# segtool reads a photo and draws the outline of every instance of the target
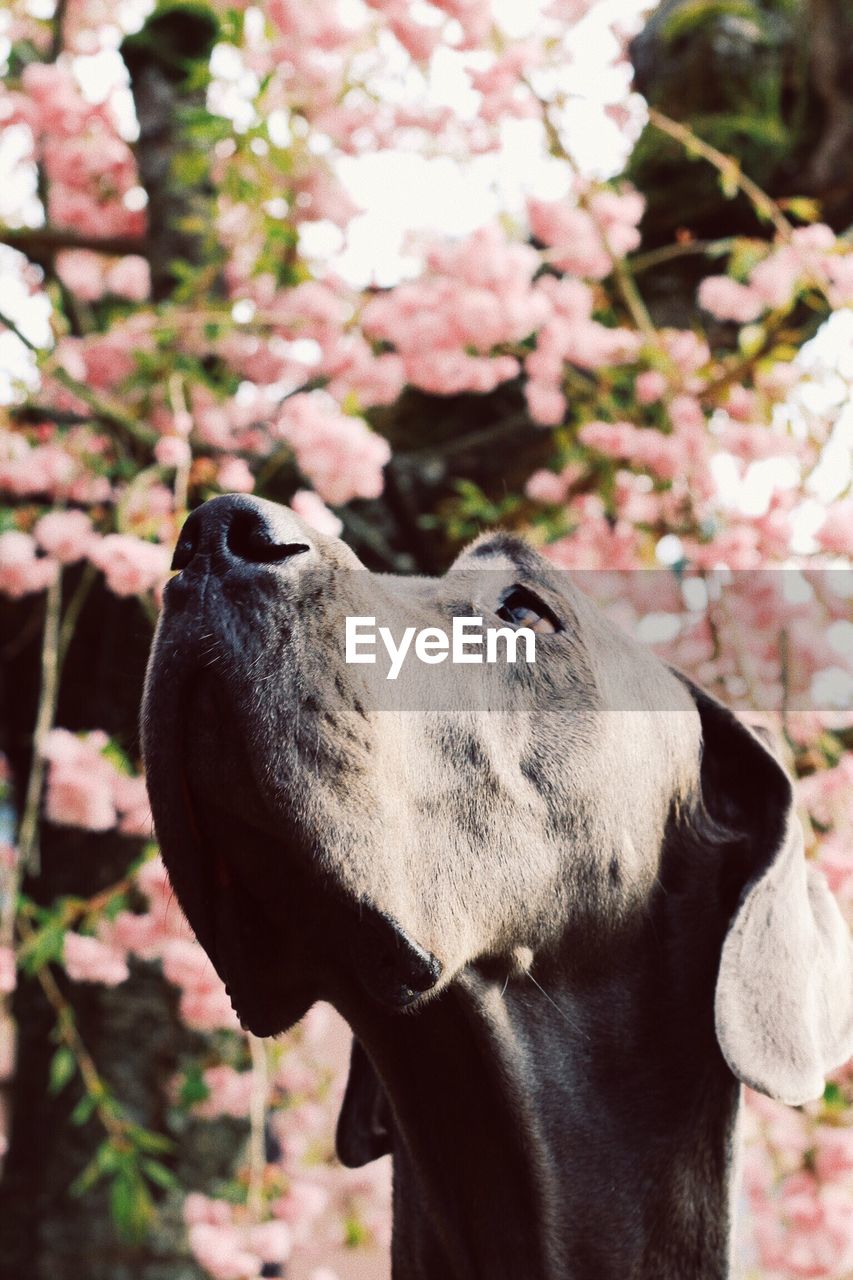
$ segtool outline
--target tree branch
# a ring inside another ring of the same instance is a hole
[[[774,200],[742,171],[737,160],[725,154],[696,135],[693,130],[654,108],[649,106],[649,122],[657,129],[681,144],[689,155],[700,156],[713,166],[720,174],[724,184],[728,183],[742,192],[751,202],[757,214],[771,223],[783,241],[791,240],[792,227]]]
[[[86,249],[108,255],[123,255],[132,253],[147,256],[150,248],[145,237],[119,236],[97,237],[82,235],[72,230],[48,225],[42,227],[21,229],[0,227],[0,242],[18,250],[42,266],[56,252],[63,249]]]

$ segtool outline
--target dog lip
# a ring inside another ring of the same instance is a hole
[[[356,943],[356,964],[361,984],[368,994],[379,1003],[392,1009],[402,1010],[410,1007],[435,988],[442,974],[443,968],[438,958],[418,944],[390,915],[371,906],[367,910],[367,917],[361,921]]]

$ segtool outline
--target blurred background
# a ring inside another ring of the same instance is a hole
[[[320,1005],[290,1034],[270,1044],[246,1036],[171,895],[154,843],[140,767],[137,719],[145,662],[177,532],[189,509],[221,491],[255,492],[290,505],[315,527],[342,536],[372,570],[441,573],[468,539],[493,526],[522,530],[561,568],[587,571],[583,583],[635,634],[778,735],[798,784],[809,849],[848,911],[853,900],[853,574],[853,408],[853,13],[843,0],[335,0],[152,4],[145,0],[8,0],[0,15],[0,1123],[0,1280],[257,1280],[382,1280],[389,1275],[389,1161],[351,1173],[336,1164],[332,1137],[348,1056],[348,1030]],[[853,1074],[833,1078],[821,1103],[794,1110],[748,1096],[737,1271],[739,1278],[853,1277]]]

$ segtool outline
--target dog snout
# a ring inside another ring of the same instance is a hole
[[[231,494],[211,499],[192,512],[184,524],[175,549],[172,566],[176,570],[185,570],[198,557],[204,556],[213,562],[227,566],[281,564],[310,551],[311,547],[306,528],[291,512],[275,504],[243,494]]]

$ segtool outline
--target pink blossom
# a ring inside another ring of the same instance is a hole
[[[829,510],[823,524],[816,535],[821,546],[828,551],[841,555],[850,555],[853,551],[853,498],[835,503]]]
[[[147,260],[141,256],[129,254],[123,257],[107,271],[105,283],[108,292],[135,302],[143,302],[149,297],[151,285],[150,269]]]
[[[7,946],[0,946],[0,995],[9,995],[15,990],[17,978],[15,953],[12,948]]]
[[[217,483],[224,492],[233,492],[244,493],[251,492],[255,485],[255,478],[245,459],[234,457],[230,457],[223,460],[217,471]]]
[[[415,62],[427,62],[441,41],[441,32],[438,26],[427,26],[417,22],[410,17],[404,8],[389,14],[387,25]]]
[[[320,532],[332,536],[339,536],[343,530],[343,523],[325,504],[316,494],[309,490],[302,489],[295,492],[290,499],[290,505],[293,511],[308,524]]]
[[[264,1259],[250,1252],[244,1245],[242,1232],[230,1225],[214,1225],[206,1223],[194,1223],[189,1226],[188,1234],[190,1247],[195,1258],[214,1280],[252,1280],[260,1273]]]
[[[584,501],[578,501],[571,509],[577,516],[579,523],[573,533],[551,544],[545,549],[545,553],[558,567],[568,569],[632,569],[636,567],[638,551],[638,539],[636,531],[622,519],[614,526],[601,515],[593,512],[587,516]]]
[[[111,794],[99,776],[92,777],[81,769],[66,769],[51,775],[45,805],[45,815],[53,824],[83,828],[94,831],[107,831],[116,824],[116,813]]]
[[[63,134],[73,134],[80,131],[92,109],[81,96],[72,72],[67,65],[56,63],[31,62],[24,67],[21,78],[23,87],[29,97],[39,109],[42,126]]]
[[[159,917],[165,917],[171,906],[181,919],[183,919],[175,902],[167,871],[162,860],[158,855],[143,862],[136,874],[136,885],[148,901],[150,912]]]
[[[542,503],[557,504],[564,500],[566,487],[560,476],[548,470],[538,470],[529,477],[525,486],[525,495],[533,501]]]
[[[399,355],[389,352],[376,356],[368,343],[360,334],[346,333],[339,336],[325,347],[321,368],[330,378],[327,389],[340,403],[355,394],[363,405],[391,404],[397,399],[405,384],[405,367]]]
[[[59,570],[57,562],[53,559],[37,557],[36,541],[29,535],[16,530],[9,530],[0,535],[0,592],[15,598],[45,590],[55,579]]]
[[[80,464],[64,447],[53,443],[32,447],[24,440],[9,433],[0,432],[0,487],[18,496],[47,493],[53,496],[65,496],[80,471]]]
[[[90,517],[81,511],[70,510],[49,512],[37,521],[34,531],[36,540],[44,551],[63,564],[69,564],[86,557],[96,538]]]
[[[426,349],[420,352],[409,354],[405,362],[408,381],[413,385],[437,395],[456,395],[466,391],[481,393],[487,393],[503,382],[515,377],[519,370],[518,362],[512,357],[498,357],[494,359],[472,356],[460,350]]]
[[[163,945],[169,936],[162,922],[151,913],[136,914],[130,911],[122,911],[112,920],[99,927],[98,936],[104,941],[126,952],[130,952],[145,960],[152,960],[159,957]]]
[[[224,1029],[238,1030],[239,1022],[231,1006],[222,983],[201,947],[188,939],[172,937],[166,942],[162,950],[163,971],[168,980],[181,988],[180,1007],[182,1019],[192,1028],[203,1031]]]
[[[758,415],[759,409],[759,398],[756,392],[739,385],[735,385],[730,389],[726,405],[726,410],[730,417],[739,422],[748,422],[755,419]]]
[[[540,241],[551,248],[554,265],[571,274],[594,279],[604,279],[612,269],[611,257],[593,220],[587,212],[564,201],[548,202],[531,198],[528,202],[528,216],[532,234]]]
[[[524,389],[528,410],[534,421],[544,426],[555,426],[563,421],[567,410],[567,401],[561,390],[546,383],[534,380],[528,380]]]
[[[128,534],[109,534],[90,550],[90,559],[104,574],[109,588],[117,595],[126,596],[146,592],[162,585],[168,572],[169,554],[165,547]]]
[[[119,829],[125,834],[151,837],[153,822],[144,778],[137,776],[130,776],[115,770],[112,787],[114,803],[120,816]]]
[[[796,253],[786,246],[769,253],[767,257],[754,268],[750,274],[749,281],[750,288],[759,296],[768,307],[779,308],[787,306],[795,292],[802,272],[802,264]]]
[[[699,305],[720,321],[733,321],[739,324],[749,323],[757,319],[764,309],[764,300],[754,288],[740,283],[725,275],[716,275],[703,278],[698,290]]]
[[[704,432],[705,424],[705,415],[699,402],[695,397],[685,394],[674,396],[669,405],[669,417],[674,430],[681,434],[695,437]]]
[[[250,1249],[268,1263],[284,1263],[288,1258],[292,1250],[292,1235],[286,1224],[282,1221],[272,1220],[249,1227],[247,1233],[247,1244]]]
[[[536,291],[544,296],[556,314],[566,320],[579,322],[591,319],[594,306],[594,300],[591,288],[582,282],[569,276],[561,277],[550,275],[544,275],[533,285]]]
[[[215,971],[203,950],[197,943],[186,939],[171,939],[163,951],[163,971],[167,980],[180,987],[187,987],[207,985],[218,981]]]
[[[666,351],[682,375],[687,376],[700,370],[711,360],[711,353],[706,341],[691,330],[667,329],[660,332],[661,341]]]
[[[853,305],[853,253],[849,252],[842,254],[835,254],[825,259],[825,270],[828,278],[827,295],[830,305],[834,308],[839,309]]]
[[[332,398],[320,391],[295,395],[285,402],[273,432],[293,447],[298,466],[324,500],[334,505],[341,505],[356,497],[367,498],[379,496],[383,487],[382,469],[391,456],[387,441],[370,431],[364,420],[342,414]]]
[[[597,421],[585,424],[579,431],[579,437],[585,445],[609,456],[624,458],[664,479],[673,479],[684,464],[684,449],[677,435],[666,435],[652,428],[639,428],[628,422],[609,423]]]
[[[144,779],[123,774],[103,753],[109,738],[99,731],[77,736],[64,729],[54,729],[46,736],[42,749],[44,758],[50,762],[45,809],[47,817],[57,824],[83,827],[92,830],[109,830],[119,821],[119,829],[128,834],[150,835],[152,823]]]
[[[635,381],[635,395],[638,403],[642,405],[648,405],[659,401],[665,393],[668,385],[665,376],[657,370],[647,370],[639,373]]]
[[[190,461],[192,456],[190,447],[186,440],[178,436],[162,436],[154,446],[154,457],[161,466],[169,468],[178,468],[186,466]]]
[[[196,1115],[208,1117],[226,1115],[239,1118],[248,1115],[250,1109],[254,1082],[253,1072],[249,1071],[240,1072],[229,1066],[222,1064],[206,1069],[203,1074],[203,1080],[209,1096],[195,1106]]]
[[[63,964],[70,978],[75,981],[94,982],[109,986],[119,985],[128,978],[129,972],[125,958],[119,951],[105,944],[96,938],[69,931],[65,936],[63,951]]]
[[[105,291],[105,268],[106,264],[104,256],[88,249],[62,250],[56,257],[56,267],[63,284],[81,301],[91,302],[100,299]]]
[[[301,1231],[310,1226],[327,1208],[329,1201],[329,1194],[327,1190],[316,1183],[304,1180],[290,1182],[286,1192],[272,1206],[275,1215]]]
[[[620,191],[606,187],[593,191],[589,197],[589,207],[598,225],[601,229],[610,252],[617,257],[623,257],[638,248],[641,238],[638,226],[645,209],[645,199],[636,189],[626,186]]]
[[[212,1198],[198,1192],[191,1192],[185,1197],[183,1205],[183,1219],[187,1226],[203,1223],[211,1225],[227,1225],[231,1223],[233,1218],[233,1207],[229,1202]]]
[[[551,202],[532,199],[528,201],[528,217],[533,235],[554,251],[550,256],[555,265],[571,274],[601,280],[612,272],[612,257],[621,257],[639,246],[640,240],[638,224],[644,210],[644,201],[637,191],[627,188],[621,192],[608,188],[601,188],[592,192],[588,198],[589,212],[564,200]]]
[[[626,363],[636,358],[643,344],[642,336],[635,331],[623,327],[613,328],[592,320],[571,326],[551,321],[540,332],[538,342],[546,347],[551,344],[561,350],[564,360],[588,369],[595,369],[608,365],[614,365]]]
[[[819,1178],[825,1182],[847,1177],[853,1173],[853,1126],[820,1126],[816,1133],[815,1168]]]

